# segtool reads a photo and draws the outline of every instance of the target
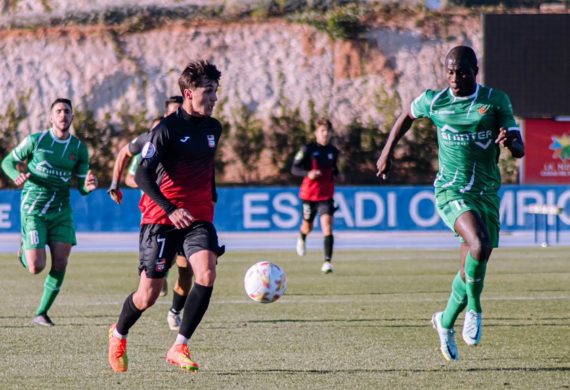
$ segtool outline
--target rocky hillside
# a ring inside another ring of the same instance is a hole
[[[149,27],[144,25],[145,19],[138,20],[139,28],[102,24],[87,24],[26,28],[6,28],[0,32],[0,51],[4,64],[0,81],[0,114],[5,114],[10,104],[18,109],[23,119],[19,125],[20,132],[34,131],[46,124],[47,106],[56,96],[70,97],[79,108],[92,110],[99,119],[107,115],[115,118],[119,110],[142,113],[150,119],[161,112],[164,97],[178,93],[177,77],[189,59],[205,58],[215,63],[223,71],[220,99],[225,116],[231,117],[236,108],[245,105],[263,119],[283,105],[300,109],[305,119],[312,103],[318,113],[329,114],[337,126],[341,127],[358,118],[366,122],[382,123],[385,102],[397,100],[398,104],[406,104],[424,88],[442,86],[442,59],[451,47],[461,44],[471,45],[481,54],[481,29],[479,16],[455,12],[438,14],[402,9],[366,18],[366,25],[359,34],[351,39],[332,38],[331,34],[308,23],[296,22],[286,18],[249,18],[237,21],[214,19],[174,20]],[[4,18],[10,15],[5,6]]]

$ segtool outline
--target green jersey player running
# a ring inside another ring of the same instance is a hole
[[[378,176],[385,180],[388,175],[395,146],[416,118],[430,118],[437,127],[439,154],[439,171],[434,183],[437,210],[442,219],[461,239],[460,255],[462,267],[453,280],[451,293],[445,311],[433,314],[432,322],[439,335],[442,354],[447,361],[456,361],[459,357],[455,340],[454,324],[459,314],[466,308],[462,337],[468,346],[478,345],[481,339],[482,319],[481,296],[487,263],[493,248],[498,247],[499,235],[499,190],[501,179],[498,167],[499,147],[506,147],[515,159],[524,156],[524,147],[509,98],[505,93],[476,83],[476,76],[478,72],[477,59],[473,50],[465,46],[457,46],[449,52],[445,60],[445,71],[449,87],[442,90],[427,90],[414,100],[411,105],[396,121],[377,162]]]
[[[51,128],[29,135],[2,160],[2,170],[19,186],[23,186],[21,202],[21,232],[22,238],[20,260],[30,273],[38,274],[46,267],[46,244],[50,248],[52,263],[50,271],[45,280],[43,292],[38,308],[33,319],[34,324],[45,326],[54,326],[47,313],[58,294],[62,285],[71,248],[76,242],[75,232],[70,201],[70,187],[73,174],[79,179],[81,193],[85,195],[97,188],[97,179],[89,170],[87,147],[79,139],[71,135],[69,131],[73,117],[71,100],[59,98],[51,104],[50,113]],[[27,172],[21,173],[16,167],[27,161]]]

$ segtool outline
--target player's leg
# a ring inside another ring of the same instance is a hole
[[[315,202],[306,201],[302,200],[302,216],[303,220],[299,231],[299,235],[297,239],[296,249],[298,256],[304,256],[306,253],[306,238],[308,234],[312,231],[314,219],[316,215],[317,210]]]
[[[50,270],[44,282],[43,290],[39,305],[36,311],[33,323],[44,326],[53,326],[53,323],[48,315],[48,310],[50,309],[59,293],[64,280],[68,260],[72,247],[71,243],[59,242],[52,242],[49,244],[52,262]]]
[[[208,308],[216,276],[216,270],[217,258],[224,253],[224,248],[219,246],[216,230],[211,223],[201,222],[192,225],[186,232],[183,247],[195,277],[195,282],[186,300],[179,332],[173,345],[168,352],[166,361],[183,369],[193,371],[198,370],[199,366],[192,358],[188,346],[188,342],[196,330]]]
[[[59,293],[64,280],[66,269],[72,246],[76,244],[76,236],[73,222],[71,209],[69,208],[58,213],[45,216],[45,220],[47,224],[47,238],[51,256],[51,267],[49,272],[45,279],[42,296],[33,321],[35,324],[51,326],[53,323],[47,314]]]
[[[481,336],[482,316],[481,298],[486,270],[488,260],[493,248],[487,228],[478,213],[470,211],[461,215],[457,220],[455,224],[455,228],[457,232],[463,239],[468,249],[465,257],[463,270],[465,277],[465,285],[467,300],[467,311],[463,331],[463,337],[468,345],[477,345],[480,341]]]
[[[184,307],[185,302],[190,290],[192,283],[192,279],[193,273],[188,261],[183,255],[178,254],[176,258],[176,263],[178,270],[178,277],[173,290],[172,305],[167,315],[167,322],[171,330],[179,330],[181,319],[180,314]]]
[[[333,222],[334,206],[332,198],[331,200],[323,202],[319,202],[318,207],[318,211],[320,215],[321,228],[323,233],[324,257],[324,261],[321,270],[324,273],[333,273],[333,268],[331,263],[332,259],[334,241],[333,230]]]
[[[168,292],[168,278],[169,272],[167,272],[164,278],[160,294],[161,298],[163,296],[166,296]]]
[[[144,311],[155,303],[160,293],[165,274],[174,258],[178,244],[178,232],[170,226],[149,224],[141,226],[139,249],[139,284],[136,291],[128,296],[124,302],[117,323],[112,325],[109,331],[109,339],[108,360],[113,370],[117,372],[125,372],[128,367],[128,360],[126,350],[126,340],[130,329],[138,320]]]
[[[46,219],[42,216],[32,215],[28,215],[22,210],[21,221],[21,251],[19,259],[23,266],[32,274],[38,274],[45,268],[47,259],[45,247],[47,243],[47,236],[48,228]]]

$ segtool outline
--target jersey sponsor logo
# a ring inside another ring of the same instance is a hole
[[[446,124],[440,130],[442,140],[450,141],[459,144],[473,142],[478,146],[485,150],[491,145],[492,141],[492,130],[484,130],[472,133],[461,133],[456,129]]]
[[[207,135],[208,146],[211,148],[214,148],[215,146],[215,139],[214,135]]]
[[[36,173],[46,176],[55,176],[60,178],[69,180],[71,176],[71,172],[59,170],[53,167],[49,162],[44,160],[35,166]]]
[[[141,154],[141,157],[145,159],[151,158],[156,154],[156,150],[154,145],[150,142],[147,142],[143,147]]]
[[[552,143],[549,145],[549,149],[553,151],[553,158],[557,158],[563,161],[570,160],[570,134],[565,133],[560,136],[551,136]]]
[[[485,115],[489,109],[491,107],[488,105],[481,105],[477,110],[477,112],[481,115]]]
[[[182,138],[181,137],[180,142],[185,143],[190,139],[190,136],[186,136]]]

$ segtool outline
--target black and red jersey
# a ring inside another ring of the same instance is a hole
[[[180,108],[177,112],[165,118],[146,136],[140,136],[145,142],[141,152],[142,159],[135,176],[135,181],[144,193],[139,203],[142,216],[141,224],[173,224],[167,216],[178,208],[186,208],[196,221],[213,221],[214,209],[213,203],[216,199],[215,180],[215,155],[221,133],[221,125],[216,119],[209,117],[195,117]]]
[[[311,142],[303,146],[296,155],[292,167],[292,174],[304,177],[300,189],[299,195],[302,200],[313,201],[320,201],[332,199],[334,192],[334,180],[339,171],[337,165],[339,150],[331,144],[321,145],[315,142]],[[310,179],[307,175],[310,170],[320,170],[322,175],[314,179]]]

